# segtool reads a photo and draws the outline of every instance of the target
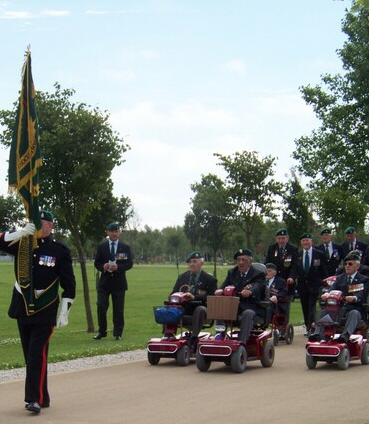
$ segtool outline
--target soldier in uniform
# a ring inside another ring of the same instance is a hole
[[[366,312],[362,305],[366,302],[366,298],[369,288],[369,278],[364,276],[358,272],[360,265],[360,251],[351,251],[344,259],[345,273],[338,276],[329,291],[334,290],[341,290],[345,298],[346,303],[340,315],[344,317],[346,316],[346,321],[344,329],[341,336],[336,340],[341,343],[346,343],[356,328],[360,319],[365,319]],[[322,337],[324,328],[322,325],[317,325],[314,333],[309,338],[310,341],[320,341]],[[328,298],[329,292],[325,292],[321,297],[324,302]],[[324,317],[327,313],[323,310],[320,315],[320,318]]]
[[[238,314],[238,320],[240,323],[240,328],[239,339],[246,344],[254,324],[253,320],[256,314],[264,315],[264,309],[258,305],[263,298],[265,290],[265,274],[253,267],[252,262],[253,262],[252,253],[248,248],[244,249],[240,249],[234,254],[234,258],[237,262],[237,266],[229,270],[227,276],[220,289],[215,291],[215,295],[221,296],[225,287],[232,285],[236,287],[236,291],[240,294],[240,300]]]
[[[277,276],[282,278],[287,281],[288,287],[288,296],[290,301],[293,300],[295,289],[294,281],[291,277],[292,270],[297,267],[298,248],[289,242],[288,233],[287,228],[281,228],[275,232],[276,239],[276,243],[269,246],[264,263],[274,263],[277,268]]]
[[[124,311],[125,293],[128,288],[126,276],[126,271],[132,268],[133,264],[130,246],[119,241],[120,229],[118,223],[112,223],[107,226],[106,231],[109,239],[100,244],[98,247],[95,259],[95,268],[102,273],[98,283],[97,292],[97,309],[99,330],[93,339],[99,340],[107,336],[107,312],[109,305],[109,296],[111,295],[113,307],[113,335],[116,340],[121,340],[124,327]]]
[[[278,313],[287,314],[287,297],[288,299],[287,282],[282,278],[277,276],[277,266],[273,263],[267,263],[266,266],[267,270],[266,283],[270,290],[270,300],[272,303],[271,311],[273,316],[277,309],[278,304]]]
[[[352,227],[347,227],[345,230],[346,241],[341,244],[343,251],[345,256],[349,254],[352,250],[360,250],[361,262],[362,264],[364,261],[364,255],[368,247],[368,245],[364,242],[357,240],[357,234],[355,228],[351,226]]]
[[[29,266],[29,258],[27,254],[31,241],[28,236],[34,234],[35,228],[33,224],[29,223],[22,229],[13,233],[5,232],[0,236],[0,249],[14,256],[16,280],[8,316],[17,320],[26,366],[25,399],[27,410],[34,413],[39,413],[41,408],[50,407],[50,398],[47,385],[47,361],[49,342],[55,325],[60,328],[68,324],[69,309],[75,299],[75,280],[70,252],[66,245],[52,238],[51,233],[53,226],[53,216],[51,212],[41,210],[41,238],[37,239],[38,248],[33,250],[32,267],[32,293],[30,280],[27,276],[27,270]],[[60,285],[63,291],[57,320],[57,314],[59,299],[58,291]]]
[[[322,283],[322,280],[328,277],[328,273],[326,265],[327,259],[324,253],[317,249],[313,248],[312,233],[306,232],[300,236],[300,241],[302,249],[299,253],[298,260],[298,266],[293,272],[293,278],[297,278],[297,285],[300,296],[300,298],[306,330],[305,336],[307,336],[311,327],[311,324],[315,321],[316,303]]]
[[[335,275],[338,271],[339,267],[345,256],[341,245],[332,242],[332,238],[331,229],[325,227],[320,233],[322,243],[316,248],[326,254],[327,260],[327,268],[329,276]]]
[[[213,295],[217,287],[217,279],[211,275],[205,272],[202,268],[204,262],[200,252],[198,251],[191,252],[187,258],[187,262],[189,270],[184,273],[179,275],[171,293],[179,292],[182,286],[186,285],[189,286],[189,291],[187,294],[189,300],[201,301],[203,303],[192,308],[191,304],[185,306],[185,314],[192,315],[191,329],[192,327],[192,335],[189,340],[189,344],[192,349],[195,350],[197,344],[198,336],[206,320],[206,300],[208,295]]]

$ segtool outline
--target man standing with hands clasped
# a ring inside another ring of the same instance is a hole
[[[93,337],[96,341],[107,336],[107,312],[109,305],[109,296],[111,295],[113,307],[113,322],[114,326],[113,333],[115,340],[121,340],[124,327],[124,311],[125,293],[128,288],[126,276],[126,271],[132,268],[133,264],[131,251],[129,246],[119,241],[120,231],[118,223],[112,223],[107,226],[106,231],[109,239],[99,245],[96,253],[95,264],[96,269],[102,273],[97,288],[97,309],[99,329],[97,334]]]

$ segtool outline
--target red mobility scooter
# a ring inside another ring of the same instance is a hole
[[[223,292],[223,296],[208,296],[207,301],[207,313],[209,319],[213,319],[224,320],[225,326],[225,331],[214,336],[208,337],[198,342],[196,356],[196,365],[200,371],[207,371],[213,361],[222,362],[231,367],[235,373],[240,373],[245,372],[247,361],[260,360],[264,367],[268,367],[272,366],[274,359],[274,346],[271,339],[272,333],[270,329],[267,329],[270,323],[270,312],[269,289],[265,286],[264,300],[260,302],[265,312],[264,317],[255,316],[256,325],[251,332],[250,336],[246,344],[238,339],[238,335],[239,331],[233,328],[237,321],[237,317],[239,298],[234,286],[227,286]]]
[[[368,331],[368,319],[359,322],[359,325],[346,343],[337,341],[344,324],[344,320],[340,315],[340,307],[344,305],[345,301],[341,291],[337,290],[331,290],[325,304],[327,315],[323,316],[317,323],[324,326],[323,337],[322,341],[310,342],[306,343],[306,364],[309,369],[314,369],[318,361],[329,363],[337,362],[339,369],[346,370],[351,360],[361,360],[361,363],[365,365],[369,364],[369,346],[367,333]],[[327,283],[329,286],[334,280],[332,276]],[[368,316],[369,305],[364,303]]]
[[[274,346],[278,345],[280,341],[284,341],[288,345],[292,344],[294,336],[294,328],[292,323],[289,323],[290,303],[288,299],[283,302],[281,300],[277,303],[274,315],[273,314],[271,325],[273,337],[273,342]],[[287,311],[284,310],[287,309]]]
[[[185,366],[189,364],[192,353],[189,343],[191,336],[191,323],[192,317],[189,315],[185,315],[185,310],[191,309],[202,304],[202,301],[189,301],[186,294],[189,290],[189,285],[182,285],[179,292],[174,293],[169,296],[169,300],[164,302],[164,306],[158,307],[154,307],[154,314],[156,322],[163,325],[163,337],[150,339],[147,344],[147,350],[148,360],[151,365],[157,365],[161,358],[171,358],[175,359],[178,365]],[[198,337],[201,340],[208,338],[211,333],[200,333]],[[210,328],[211,324],[207,324],[203,328]],[[178,328],[181,332],[177,335]]]

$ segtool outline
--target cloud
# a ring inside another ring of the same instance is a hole
[[[133,70],[128,69],[119,71],[120,70],[104,69],[100,69],[99,71],[99,75],[106,79],[114,81],[125,82],[134,80],[136,77],[136,75]]]
[[[33,13],[26,11],[22,11],[6,10],[7,3],[0,6],[0,19],[17,19],[21,20],[26,19],[36,19],[40,17],[64,17],[70,15],[70,11],[60,10],[45,10],[37,13]]]
[[[37,17],[37,16],[29,12],[23,11],[15,12],[17,11],[8,11],[0,10],[0,19],[29,19]]]
[[[40,12],[40,16],[58,17],[70,16],[70,12],[69,11],[61,10],[46,10]]]
[[[237,74],[242,75],[244,75],[246,72],[246,66],[243,60],[235,59],[237,60],[233,60],[225,64],[225,68],[230,71]]]

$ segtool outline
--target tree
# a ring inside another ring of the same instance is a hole
[[[178,275],[179,273],[179,264],[180,258],[184,253],[185,248],[186,244],[185,235],[182,227],[178,226],[176,227],[167,227],[162,230],[162,232],[165,242],[165,249],[167,254],[169,258],[174,257],[177,270]]]
[[[228,190],[232,204],[233,214],[236,220],[241,226],[246,236],[247,247],[251,247],[252,243],[252,236],[255,230],[258,220],[262,219],[266,217],[275,218],[276,200],[276,196],[281,195],[283,185],[272,178],[275,173],[273,169],[275,162],[275,158],[269,156],[259,159],[257,152],[242,151],[241,153],[237,152],[229,156],[224,156],[220,154],[215,154],[219,159],[219,164],[224,168],[227,173],[226,181]]]
[[[287,184],[286,191],[283,195],[283,200],[284,204],[283,211],[283,220],[288,228],[290,238],[293,243],[299,245],[300,236],[306,231],[312,230],[315,224],[310,208],[311,202],[306,192],[302,187],[296,173],[292,170],[292,177]]]
[[[106,191],[112,183],[110,178],[113,168],[122,163],[122,155],[128,147],[123,140],[111,127],[109,123],[109,113],[101,111],[97,108],[92,109],[84,103],[72,103],[71,98],[75,92],[69,89],[62,89],[56,82],[54,94],[37,92],[36,96],[39,124],[40,142],[43,164],[40,170],[40,204],[52,210],[60,223],[70,232],[77,250],[81,267],[88,332],[94,331],[89,295],[89,291],[86,267],[86,260],[81,229],[92,211],[97,208],[103,203]],[[0,138],[2,144],[9,145],[11,131],[14,121],[14,111],[0,111],[0,122],[5,128]]]
[[[11,195],[6,196],[8,197],[0,196],[0,229],[4,230],[7,229],[12,229],[18,225],[24,220],[25,216],[24,209],[21,202],[18,197]]]
[[[192,200],[192,212],[195,218],[196,225],[199,229],[200,239],[208,246],[212,249],[214,265],[214,276],[216,276],[216,264],[217,254],[227,233],[228,222],[230,217],[230,212],[229,195],[221,179],[211,173],[202,177],[201,182],[192,184],[191,188],[195,195]]]
[[[338,50],[338,54],[342,61],[345,74],[332,76],[328,74],[322,77],[324,86],[320,85],[313,87],[309,85],[300,89],[307,104],[312,105],[315,113],[321,122],[321,126],[309,136],[304,136],[295,140],[296,148],[292,156],[299,161],[299,170],[306,176],[312,178],[309,185],[320,208],[320,212],[328,222],[337,223],[337,216],[336,211],[342,209],[342,200],[347,195],[346,202],[352,202],[353,196],[358,209],[367,213],[357,213],[357,222],[351,220],[351,224],[363,228],[365,217],[369,211],[369,182],[368,178],[369,160],[369,51],[369,11],[363,2],[356,2],[358,7],[355,13],[347,12],[341,28],[348,38],[342,49]],[[350,221],[350,215],[340,216],[345,221]],[[347,209],[348,214],[353,213]]]
[[[191,245],[192,250],[195,250],[199,240],[199,228],[198,223],[195,216],[192,212],[190,212],[185,215],[184,228],[184,232]]]

